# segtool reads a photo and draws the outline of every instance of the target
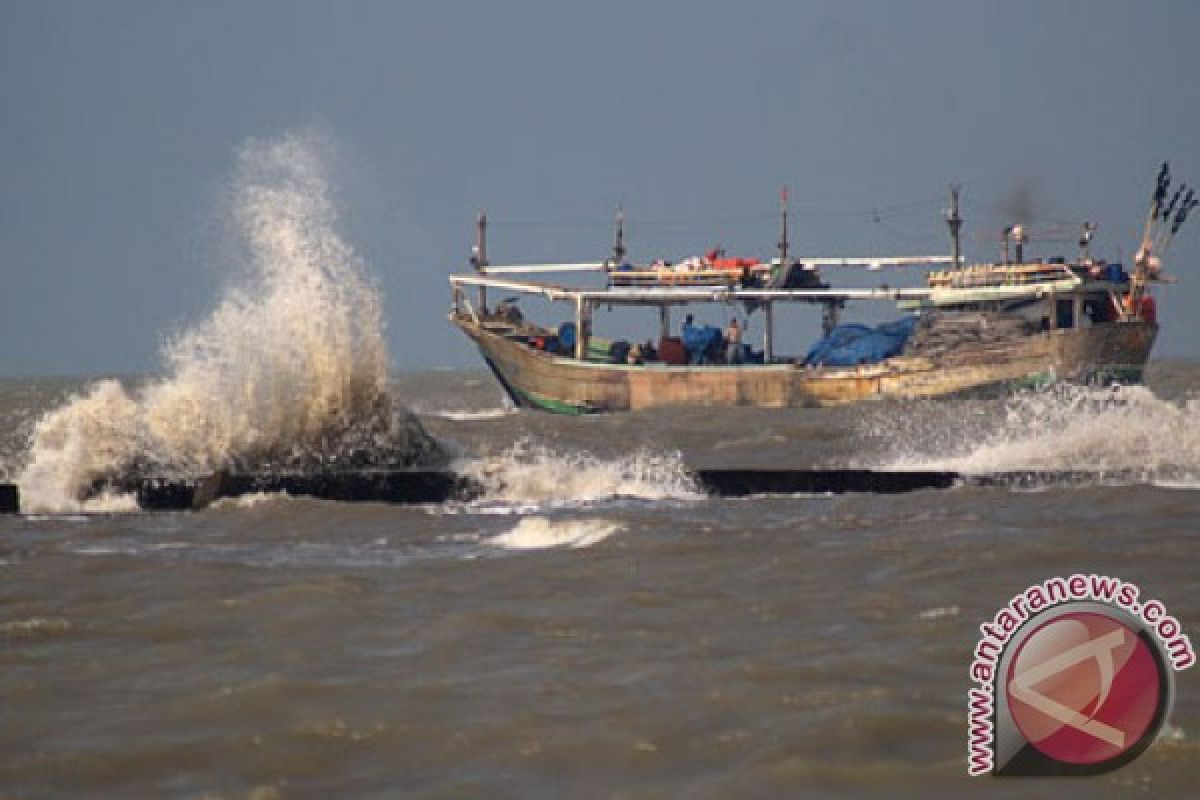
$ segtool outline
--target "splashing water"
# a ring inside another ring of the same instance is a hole
[[[457,465],[460,472],[477,481],[484,487],[482,507],[502,511],[527,511],[533,509],[575,507],[622,499],[661,501],[695,499],[703,496],[685,470],[681,454],[639,451],[624,457],[606,459],[587,453],[560,453],[527,440],[523,440],[497,455],[467,460]]]
[[[387,387],[389,360],[383,334],[381,303],[360,259],[336,231],[323,148],[312,136],[288,136],[270,141],[250,140],[239,152],[231,200],[233,220],[244,243],[248,269],[242,281],[231,284],[209,317],[166,344],[167,377],[131,391],[114,381],[101,381],[41,419],[34,431],[28,463],[20,477],[23,506],[33,511],[79,510],[97,482],[116,480],[131,473],[174,477],[199,475],[221,468],[336,461],[387,448],[408,464],[436,448],[409,414],[393,405]]]
[[[496,547],[513,550],[526,550],[556,548],[582,549],[590,547],[623,530],[625,526],[618,522],[604,519],[566,519],[556,520],[544,517],[532,516],[523,518],[513,529],[486,539],[487,543]]]
[[[1024,392],[1001,402],[926,403],[908,413],[873,417],[868,423],[869,434],[887,442],[886,467],[896,469],[929,469],[979,473],[1013,470],[1041,470],[1136,471],[1149,481],[1163,475],[1200,477],[1200,397],[1190,395],[1173,402],[1159,398],[1143,385],[1108,388],[1058,385],[1037,391]]]

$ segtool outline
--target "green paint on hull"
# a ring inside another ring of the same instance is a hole
[[[1056,380],[1055,374],[1051,371],[1046,371],[1029,375],[1007,382],[1007,387],[1012,390],[1031,389],[1041,389],[1053,384]]]
[[[516,405],[562,415],[581,415],[628,410],[634,396],[631,387],[621,383],[623,374],[645,371],[638,383],[642,407],[647,407],[646,394],[659,389],[670,394],[668,383],[687,384],[696,378],[695,392],[677,392],[676,404],[683,405],[698,398],[709,399],[714,406],[746,401],[740,393],[735,401],[728,392],[716,393],[718,371],[666,366],[644,367],[585,361],[528,352],[525,344],[463,323],[464,330],[474,338],[486,362]],[[1040,339],[1031,343],[1030,351],[1016,350],[1023,362],[1018,369],[983,369],[980,374],[961,374],[948,367],[941,391],[939,365],[917,368],[905,361],[897,361],[898,381],[893,393],[903,396],[914,386],[922,396],[991,394],[1043,388],[1059,382],[1093,385],[1141,383],[1144,365],[1136,361],[1148,352],[1155,331],[1137,326],[1103,331],[1108,341],[1093,342],[1085,338],[1049,347]],[[776,375],[777,371],[791,372],[794,368],[784,365],[724,367],[718,373],[736,382],[738,373],[762,372],[764,380],[793,382],[776,392],[756,397],[766,406],[778,405],[779,396],[788,396],[794,405],[834,405],[857,402],[892,393],[880,385],[863,387],[861,373],[847,369],[846,374]],[[595,383],[594,391],[586,394],[576,386],[564,386],[564,378]],[[828,378],[846,385],[822,386],[820,382]],[[1105,357],[1117,362],[1096,366],[1096,361]],[[1037,370],[1019,376],[1021,368]],[[917,376],[911,386],[907,381],[909,374]],[[563,394],[581,399],[568,401]],[[964,366],[988,367],[985,363]],[[659,405],[670,404],[670,396]]]
[[[513,387],[516,393],[520,398],[522,405],[553,413],[576,416],[596,413],[596,409],[576,405],[535,393],[519,387]]]

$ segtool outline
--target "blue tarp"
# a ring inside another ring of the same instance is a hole
[[[564,322],[559,326],[558,333],[558,342],[564,352],[573,352],[575,344],[575,324],[572,322]]]
[[[892,322],[884,323],[876,327],[859,324],[846,324],[835,327],[829,335],[817,341],[804,359],[806,364],[822,366],[850,366],[875,363],[899,354],[913,330],[918,319],[914,316],[908,316]]]
[[[1111,263],[1106,265],[1105,277],[1108,281],[1116,283],[1125,283],[1130,281],[1129,275],[1123,270],[1123,265],[1119,263]]]

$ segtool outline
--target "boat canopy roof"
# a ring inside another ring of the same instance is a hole
[[[453,288],[482,287],[542,297],[553,301],[580,302],[595,304],[660,306],[693,303],[726,303],[739,301],[824,303],[855,300],[882,301],[924,301],[936,304],[1041,297],[1051,293],[1066,293],[1088,288],[1082,279],[1068,273],[1060,279],[1029,284],[969,287],[863,288],[742,288],[734,286],[619,286],[603,288],[583,288],[533,281],[494,277],[482,274],[452,275],[449,279]]]

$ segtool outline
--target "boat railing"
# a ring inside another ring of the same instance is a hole
[[[1039,262],[1022,264],[986,264],[969,266],[957,269],[931,272],[928,277],[928,284],[934,288],[972,288],[1018,286],[1049,283],[1067,280],[1077,282],[1083,281],[1067,264],[1056,262]]]
[[[621,287],[637,286],[650,287],[693,286],[723,286],[732,287],[741,280],[741,272],[721,269],[677,270],[667,268],[650,270],[618,270],[609,273],[609,285]]]
[[[777,288],[743,288],[735,286],[637,286],[596,288],[568,287],[563,285],[471,274],[449,276],[450,285],[460,290],[464,287],[489,288],[536,296],[555,301],[621,305],[670,305],[690,303],[725,303],[743,301],[783,301],[832,302],[850,300],[879,300],[920,299],[931,296],[932,290],[924,287],[902,288],[795,289]]]

